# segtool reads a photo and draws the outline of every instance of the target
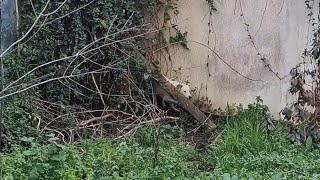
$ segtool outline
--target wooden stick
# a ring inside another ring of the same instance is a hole
[[[112,116],[114,114],[109,114],[99,117],[95,117],[85,121],[81,121],[79,124],[79,126],[85,126],[93,122],[103,120]]]

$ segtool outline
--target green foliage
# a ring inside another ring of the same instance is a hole
[[[215,11],[216,9],[214,4],[214,0],[206,0],[208,4],[208,5],[210,8],[210,10]]]
[[[118,40],[128,36],[134,35],[130,32],[117,33],[125,29],[143,24],[144,20],[142,12],[138,7],[142,5],[134,0],[125,1],[117,0],[98,0],[91,3],[83,8],[60,19],[56,19],[70,12],[91,2],[90,0],[84,0],[82,1],[69,1],[58,11],[47,19],[43,20],[45,24],[27,43],[22,50],[22,56],[27,63],[36,66],[57,59],[74,55],[87,44],[108,34],[109,39]],[[128,71],[128,63],[132,64],[130,71],[135,72],[141,76],[144,70],[135,66],[135,60],[131,59],[123,60],[125,55],[121,52],[131,53],[127,50],[131,43],[139,47],[139,42],[133,39],[128,43],[126,48],[121,44],[114,44],[114,48],[106,48],[95,54],[89,53],[91,61],[85,58],[78,57],[76,60],[70,58],[60,62],[49,65],[36,71],[36,76],[44,79],[60,77],[64,74],[80,74],[96,70],[104,66],[111,67],[115,70],[109,73],[113,78],[113,83],[103,83],[101,88],[108,94],[111,87],[116,86],[113,91],[117,93],[119,89],[115,83],[120,76]],[[99,96],[92,97],[92,93],[83,87],[91,88],[93,82],[88,82],[88,77],[91,74],[71,78],[75,81],[56,81],[40,86],[42,99],[50,100],[52,102],[59,101],[65,104],[81,104],[88,107],[96,106],[99,101]],[[23,1],[22,10],[22,32],[26,31],[30,26],[35,18],[32,7],[28,1]],[[48,12],[55,10],[60,4],[58,0],[54,0],[50,4]],[[40,11],[46,1],[41,0],[35,3],[35,10]],[[96,42],[91,48],[102,45],[101,42]],[[106,82],[111,80],[104,77],[101,81]],[[119,101],[110,97],[110,101]],[[153,2],[145,2],[152,4]],[[150,6],[148,3],[144,5]],[[116,51],[120,49],[123,51]]]
[[[4,58],[5,76],[5,80],[7,81],[11,81],[16,79],[27,73],[29,69],[28,63],[22,59],[18,57],[11,56],[7,56],[9,57]],[[33,73],[31,76],[32,77]]]
[[[213,157],[216,162],[215,175],[226,176],[225,172],[230,175],[234,175],[240,178],[269,179],[276,179],[279,177],[286,179],[303,179],[320,178],[317,173],[320,169],[317,164],[319,163],[320,159],[319,150],[314,150],[310,148],[303,149],[303,147],[299,147],[291,144],[286,138],[283,132],[282,126],[278,124],[273,132],[273,136],[267,135],[263,130],[263,112],[266,107],[258,103],[250,105],[248,109],[238,108],[239,114],[227,119],[226,129],[222,140],[217,145],[217,147],[208,152],[209,156]]]
[[[164,7],[164,21],[167,22],[171,20],[171,13],[172,11],[174,15],[178,15],[179,13],[177,6],[177,4],[173,2],[175,1],[173,0],[167,0]]]
[[[226,119],[226,126],[227,132],[224,136],[224,140],[219,145],[219,150],[221,153],[226,152],[232,153],[236,153],[240,155],[250,152],[258,152],[263,150],[270,151],[274,150],[278,144],[268,144],[271,142],[269,137],[264,133],[263,120],[263,116],[265,111],[265,107],[259,103],[255,103],[257,104],[249,105],[248,109],[237,108],[238,114],[235,116],[231,116]],[[228,114],[233,114],[232,112]]]
[[[3,179],[220,179],[224,180],[233,179],[319,179],[319,173],[320,154],[319,150],[300,147],[291,144],[284,138],[279,125],[274,133],[274,137],[264,134],[254,137],[257,133],[253,131],[249,122],[257,125],[263,105],[255,104],[246,109],[239,109],[239,115],[227,120],[225,135],[215,148],[209,149],[205,152],[197,152],[194,148],[186,147],[179,141],[183,134],[178,128],[167,126],[161,127],[161,134],[158,158],[159,162],[156,168],[152,169],[152,160],[154,153],[154,126],[142,128],[132,137],[111,143],[105,140],[91,141],[86,141],[77,146],[64,146],[58,143],[57,138],[50,136],[48,145],[40,145],[32,138],[21,138],[26,143],[32,148],[16,147],[11,154],[3,155],[0,167],[3,173]],[[249,133],[238,135],[244,139],[239,139],[239,144],[246,143],[246,145],[236,146],[233,139],[229,137],[243,131],[233,129],[249,130]],[[265,148],[257,144],[256,138],[261,140],[260,144],[264,144]],[[253,145],[258,145],[257,149],[252,148]],[[250,126],[249,128],[243,126]]]
[[[155,128],[157,127],[151,127],[144,127],[135,134],[134,135],[134,141],[138,143],[142,146],[148,147],[152,147],[154,145],[155,141]],[[162,146],[169,145],[166,143],[171,141],[169,140],[176,139],[183,137],[184,133],[182,130],[177,127],[172,127],[168,125],[164,126],[163,125],[160,129],[160,135],[159,140],[160,138],[160,144],[162,144]]]
[[[10,102],[6,104],[6,108],[4,110],[4,132],[3,136],[4,140],[4,147],[2,147],[2,151],[8,151],[10,150],[10,146],[17,144],[23,145],[21,144],[23,144],[20,140],[20,138],[25,136],[30,137],[36,137],[40,136],[36,128],[37,126],[37,120],[36,118],[33,114],[29,113],[33,111],[28,102],[21,98],[15,98],[10,101]]]
[[[39,137],[39,134],[36,129],[38,121],[35,116],[36,113],[31,105],[28,100],[33,97],[37,95],[38,90],[36,87],[32,92],[26,93],[22,93],[18,95],[2,100],[4,104],[3,112],[4,134],[2,134],[3,145],[0,149],[4,152],[8,152],[11,146],[15,144],[21,145],[24,143],[20,141],[20,138],[26,136]],[[4,59],[5,73],[4,84],[7,84],[11,81],[15,80],[23,75],[28,72],[28,67],[27,63],[20,58],[16,57],[8,57]],[[27,85],[23,81],[18,87],[23,87]],[[34,74],[30,74],[29,77],[34,79]]]
[[[312,179],[312,177],[317,180],[320,176],[319,171],[320,170],[318,165],[320,161],[319,150],[306,151],[295,146],[284,146],[281,152],[273,151],[263,151],[251,153],[247,153],[241,156],[237,154],[231,154],[226,152],[223,157],[219,156],[217,162],[215,172],[215,176],[222,175],[227,172],[231,174],[242,178],[246,178],[253,177],[256,179],[271,179],[275,176],[279,176],[283,179]]]
[[[125,141],[117,142],[112,144],[105,141],[98,141],[94,142],[90,141],[85,142],[78,148],[70,146],[66,147],[60,147],[56,145],[48,145],[42,146],[32,143],[31,149],[16,148],[12,154],[3,157],[1,166],[3,174],[3,179],[146,179],[189,178],[196,177],[200,171],[196,168],[190,168],[187,162],[190,158],[196,154],[196,151],[192,149],[187,149],[180,143],[171,138],[165,139],[172,146],[160,147],[159,154],[159,166],[154,169],[152,167],[153,147],[144,147],[134,142],[129,143]]]
[[[32,33],[23,43],[19,57],[10,57],[4,60],[6,78],[5,85],[9,84],[22,76],[34,68],[54,60],[65,59],[41,67],[21,80],[5,93],[9,94],[41,82],[49,81],[43,84],[5,100],[5,118],[4,122],[6,146],[20,144],[19,139],[24,136],[37,137],[36,128],[38,121],[45,124],[60,115],[75,112],[79,109],[103,109],[100,96],[96,91],[95,83],[97,83],[102,93],[110,95],[104,97],[104,101],[109,106],[138,115],[143,112],[141,99],[147,99],[150,89],[148,80],[144,75],[149,73],[144,64],[132,54],[131,49],[141,49],[140,40],[132,38],[139,31],[123,31],[129,28],[141,26],[145,23],[143,13],[144,7],[149,9],[158,4],[156,0],[137,1],[133,0],[124,1],[120,0],[95,0],[67,1],[59,10],[55,11],[62,3],[58,0],[51,0],[45,13],[56,11],[49,16],[42,17]],[[26,32],[31,26],[36,18],[34,11],[39,12],[43,9],[47,1],[43,0],[33,1],[33,6],[29,0],[21,0],[21,29],[22,33]],[[90,49],[97,48],[96,50],[75,58],[73,58],[83,47],[93,41],[105,37],[109,37],[91,45]],[[74,118],[80,117],[68,117],[59,121],[55,121],[51,125],[64,128],[74,124]],[[129,38],[123,43],[113,43],[109,46],[98,48],[107,42]],[[131,105],[133,111],[129,112],[126,108],[126,102],[138,102]],[[66,75],[80,75],[72,78],[61,78]],[[130,91],[123,88],[123,83],[127,86],[131,85]],[[34,99],[37,99],[47,104],[34,103]],[[83,74],[89,72],[99,72],[90,74]],[[50,81],[55,78],[62,79]]]
[[[4,119],[5,132],[4,137],[6,146],[2,147],[6,152],[13,151],[9,154],[1,154],[0,171],[3,173],[1,179],[227,179],[305,179],[319,179],[320,152],[312,147],[312,138],[307,139],[305,147],[294,146],[287,141],[283,134],[281,125],[277,125],[272,135],[268,135],[264,132],[263,119],[265,115],[266,107],[258,103],[250,105],[248,109],[238,108],[236,116],[228,116],[225,122],[225,129],[222,140],[213,148],[203,153],[199,152],[192,148],[185,147],[180,141],[184,134],[180,129],[167,126],[161,127],[158,158],[159,162],[156,168],[152,169],[152,159],[154,155],[155,134],[155,127],[146,127],[141,129],[132,137],[112,143],[105,140],[83,142],[78,146],[66,146],[59,143],[59,139],[53,134],[49,134],[43,137],[39,135],[36,128],[39,122],[53,117],[51,110],[43,111],[30,102],[34,99],[39,99],[66,105],[78,105],[85,109],[101,109],[100,97],[87,90],[83,86],[92,88],[93,82],[90,76],[80,76],[72,79],[78,83],[67,81],[57,81],[37,87],[30,91],[13,96],[5,100]],[[12,57],[5,59],[6,74],[5,84],[12,82],[33,68],[56,59],[63,58],[74,55],[87,44],[108,34],[114,40],[132,37],[135,33],[131,31],[115,34],[123,29],[144,24],[143,11],[153,11],[160,1],[156,0],[130,0],[126,1],[118,0],[96,0],[83,8],[62,18],[59,17],[87,4],[92,0],[82,0],[80,1],[69,1],[58,11],[52,16],[39,20],[43,25],[38,24],[32,38],[25,43],[21,50],[21,57]],[[96,53],[89,53],[90,61],[82,57],[76,59],[68,58],[63,61],[43,67],[32,73],[17,86],[11,89],[10,92],[47,79],[58,77],[66,73],[83,73],[96,70],[102,67],[111,67],[103,77],[96,77],[103,93],[118,94],[125,96],[112,96],[107,98],[107,105],[126,111],[124,101],[137,102],[142,103],[142,99],[146,97],[149,90],[147,77],[149,73],[143,63],[132,54],[131,49],[135,48],[141,50],[140,42],[136,39],[131,39],[124,43],[116,43]],[[30,1],[22,0],[22,31],[25,32],[31,25],[35,17]],[[187,33],[176,29],[176,36],[170,38],[170,43],[179,44],[188,50],[186,37]],[[176,6],[169,0],[165,8],[165,21],[170,20],[169,10],[178,13]],[[129,83],[125,77],[132,77],[129,82],[134,84],[130,94],[122,88],[122,83]],[[40,12],[47,0],[39,0],[34,3],[36,12]],[[53,108],[53,112],[71,113],[75,109],[62,107]],[[49,5],[49,12],[57,8],[61,1],[57,0],[52,0]],[[61,128],[69,125],[72,120],[66,119],[57,123]],[[136,115],[143,112],[140,104],[135,104],[133,110]],[[207,0],[211,10],[214,10],[213,1]],[[97,43],[92,48],[99,47],[102,43]]]
[[[171,36],[169,39],[169,43],[174,44],[178,44],[180,45],[185,49],[189,50],[187,43],[187,41],[186,37],[188,33],[189,32],[185,32],[183,33],[178,29],[176,29],[176,34],[175,36]]]

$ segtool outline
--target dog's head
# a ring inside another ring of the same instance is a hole
[[[180,81],[170,80],[167,78],[166,78],[174,87],[178,89],[181,94],[182,94],[186,97],[190,99],[192,98],[191,91],[190,87],[187,84],[179,82]]]
[[[192,98],[191,91],[190,87],[188,85],[180,83],[181,84],[177,85],[178,90],[179,88],[180,93],[181,93],[186,97],[190,99]]]

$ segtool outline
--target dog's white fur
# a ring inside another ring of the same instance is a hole
[[[190,99],[192,97],[191,93],[191,89],[190,88],[187,84],[174,80],[172,80],[163,75],[167,81],[171,83],[174,87],[178,88],[181,94],[182,94],[186,97]]]

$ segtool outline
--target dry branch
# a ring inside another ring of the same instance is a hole
[[[95,117],[85,121],[80,122],[79,125],[80,126],[85,126],[96,121],[100,121],[108,118],[112,116],[114,114],[109,114],[105,115],[101,117]]]
[[[209,127],[211,129],[215,129],[216,127],[216,125],[196,106],[195,106],[191,100],[187,98],[177,91],[175,87],[163,78],[162,78],[157,82],[154,83],[159,83],[159,85],[165,89],[174,99],[178,101],[181,107],[188,112],[197,120],[202,123],[206,123]]]

